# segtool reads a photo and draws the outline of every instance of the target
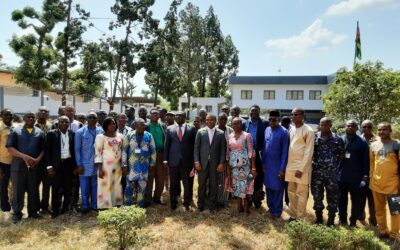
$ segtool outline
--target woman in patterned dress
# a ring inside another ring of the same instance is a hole
[[[115,119],[111,117],[107,117],[103,123],[104,134],[97,135],[95,141],[95,162],[98,166],[98,182],[97,205],[97,209],[104,209],[122,205],[123,200],[122,196],[121,177],[122,177],[121,162],[123,136],[116,132],[117,127],[117,123]]]
[[[257,176],[255,164],[255,152],[253,148],[253,141],[250,134],[241,130],[242,122],[240,118],[234,118],[232,122],[232,127],[234,132],[229,135],[228,148],[227,156],[229,159],[228,176],[231,176],[232,182],[233,195],[237,198],[238,212],[244,212],[249,213],[248,202],[248,195],[253,195],[254,185],[254,178]]]

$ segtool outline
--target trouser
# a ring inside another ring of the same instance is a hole
[[[290,201],[289,207],[289,211],[292,217],[300,219],[304,217],[305,214],[308,197],[309,192],[307,184],[301,184],[294,182],[289,181],[288,183],[288,187],[289,203]]]
[[[33,214],[37,213],[39,209],[38,204],[39,199],[39,195],[37,183],[37,174],[38,168],[28,168],[24,165],[20,170],[15,171],[11,171],[11,176],[13,192],[12,205],[13,210],[15,214],[20,214],[24,206],[25,190],[28,194],[28,214]]]
[[[79,176],[79,180],[81,189],[82,203],[82,209],[87,209],[91,208],[93,209],[97,209],[97,191],[98,179],[97,175],[93,175],[95,176]],[[89,195],[90,197],[90,204],[89,201]]]
[[[150,171],[149,170],[149,175],[146,188],[146,202],[151,203],[152,199],[153,200],[157,201],[161,199],[161,197],[164,187],[164,183],[165,177],[168,171],[168,169],[163,163],[163,151],[161,151],[157,150],[156,157],[156,164],[154,169]],[[155,189],[153,194],[153,187],[155,181]]]
[[[212,166],[208,163],[207,162],[207,166],[199,171],[198,172],[198,208],[200,209],[204,209],[207,186],[207,182],[208,180],[209,189],[209,193],[208,197],[209,201],[208,205],[210,210],[214,210],[215,209],[217,194],[217,175],[216,166]]]
[[[77,206],[79,199],[80,182],[80,178],[79,174],[73,174],[72,180],[71,197],[71,207],[77,207]]]
[[[284,189],[278,190],[270,189],[266,188],[266,197],[267,205],[269,209],[269,213],[276,217],[280,217],[282,213],[283,209],[283,201]]]
[[[325,173],[313,171],[312,173],[311,186],[311,192],[313,196],[314,202],[313,209],[317,212],[322,212],[325,207],[323,203],[325,190],[326,190],[327,202],[327,209],[329,212],[329,216],[335,216],[337,210],[339,199],[339,189],[338,182],[334,174]]]
[[[45,211],[49,210],[50,190],[51,184],[51,180],[49,176],[48,175],[47,169],[44,162],[43,160],[38,167],[38,191],[39,189],[40,184],[42,184],[41,197],[39,208]]]
[[[348,195],[350,192],[351,202],[351,209],[350,224],[355,225],[356,221],[359,217],[361,213],[361,206],[360,202],[361,194],[361,190],[358,184],[354,183],[351,183],[339,182],[340,199],[339,200],[339,214],[340,222],[345,223],[347,223],[347,215],[348,199]]]
[[[59,213],[60,206],[62,200],[62,211],[68,211],[70,203],[71,193],[73,174],[73,167],[74,163],[71,157],[65,160],[61,160],[61,164],[58,169],[55,170],[56,174],[52,177],[52,197],[51,201],[53,213]]]
[[[285,181],[284,188],[284,198],[286,205],[289,205],[289,201],[288,190],[288,182]]]
[[[170,187],[169,180],[169,169],[167,169],[167,172],[165,176],[164,182],[164,186],[166,191],[169,191],[169,185]]]
[[[8,164],[0,163],[0,169],[2,170],[3,174],[3,176],[0,176],[0,199],[1,209],[3,212],[7,212],[11,210],[10,200],[9,199],[8,188],[10,181],[10,176],[11,174],[10,169],[10,165]]]
[[[188,207],[191,203],[193,194],[193,185],[191,185],[190,180],[191,177],[189,177],[190,171],[189,167],[182,164],[181,160],[178,165],[175,167],[170,167],[169,169],[170,185],[170,199],[171,207],[176,207],[177,203],[178,203],[177,198],[179,190],[179,188],[181,184],[180,180],[182,180],[183,185],[184,189],[184,205]]]
[[[135,204],[140,207],[144,207],[145,205],[145,196],[146,186],[147,180],[135,180],[131,181],[126,178],[127,184],[125,191],[124,200],[125,198],[124,204],[128,206]]]
[[[256,158],[256,167],[257,175],[254,180],[254,191],[252,197],[252,203],[253,201],[255,207],[261,207],[262,200],[264,199],[265,195],[265,194],[263,190],[264,182],[264,172],[262,162],[259,156],[258,152],[257,151]]]
[[[363,188],[362,187],[361,196],[361,211],[362,213],[360,217],[361,220],[364,220],[366,216],[365,215],[365,209],[367,201],[368,199],[369,218],[369,223],[372,225],[376,225],[377,222],[375,214],[375,208],[373,195],[371,190],[368,186],[368,185]]]
[[[388,227],[387,225],[386,210],[387,194],[377,193],[379,192],[372,191],[375,205],[376,213],[376,217],[378,225],[379,233],[384,234],[389,233]],[[391,224],[390,237],[395,239],[399,237],[400,221],[400,215],[391,215]]]

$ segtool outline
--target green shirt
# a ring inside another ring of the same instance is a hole
[[[164,134],[160,125],[161,124],[157,124],[151,123],[150,122],[149,127],[150,132],[154,139],[157,151],[158,150],[163,150],[164,148]]]

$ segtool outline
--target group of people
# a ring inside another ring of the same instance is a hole
[[[172,113],[161,107],[151,109],[148,116],[146,107],[140,107],[138,111],[139,118],[134,118],[134,107],[126,107],[125,113],[98,111],[75,115],[75,107],[68,105],[59,109],[59,118],[50,123],[48,119],[49,109],[43,105],[36,113],[25,112],[22,126],[13,126],[11,109],[1,110],[0,133],[0,186],[2,211],[13,211],[13,222],[21,221],[24,204],[25,190],[28,194],[28,218],[41,218],[39,211],[49,212],[49,200],[51,187],[51,214],[53,218],[72,209],[76,211],[80,193],[82,202],[80,210],[84,215],[92,210],[103,209],[123,205],[136,205],[143,208],[154,204],[165,205],[162,196],[165,187],[169,192],[170,209],[175,210],[179,204],[178,197],[183,197],[182,203],[187,211],[192,206],[194,178],[197,174],[198,186],[197,210],[201,212],[207,207],[213,214],[228,203],[228,199],[236,199],[238,212],[248,213],[251,206],[259,208],[265,196],[269,214],[273,218],[281,218],[284,201],[288,206],[290,221],[304,218],[310,189],[313,196],[316,224],[323,224],[324,196],[326,192],[328,216],[327,225],[333,226],[338,209],[340,224],[354,226],[358,220],[365,220],[365,207],[368,199],[370,224],[379,228],[380,237],[397,239],[399,229],[399,215],[391,215],[391,228],[389,232],[386,220],[386,200],[388,195],[397,194],[399,185],[398,153],[400,144],[391,138],[391,125],[386,122],[379,123],[377,136],[373,134],[373,123],[368,120],[361,122],[362,135],[357,134],[358,125],[355,120],[347,120],[344,135],[340,136],[332,132],[332,120],[328,117],[321,118],[317,132],[304,123],[304,110],[299,108],[292,109],[291,117],[281,117],[280,111],[271,111],[267,120],[260,118],[260,106],[251,105],[248,120],[241,118],[239,106],[223,106],[218,117],[201,109],[192,126],[186,122],[186,114],[180,111]],[[351,213],[349,219],[347,213],[349,193],[351,198]],[[8,193],[10,178],[12,185],[12,202]],[[39,190],[40,184],[42,188],[41,196]]]

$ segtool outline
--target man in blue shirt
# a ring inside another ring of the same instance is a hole
[[[267,197],[267,204],[269,209],[269,213],[275,218],[279,218],[281,216],[283,209],[283,197],[285,185],[284,177],[288,158],[288,154],[290,139],[289,131],[287,130],[279,124],[280,113],[277,111],[271,111],[269,115],[269,124],[270,126],[265,129],[265,141],[262,155],[263,159],[263,165],[265,174],[264,177],[264,183],[266,187]]]
[[[81,188],[82,204],[82,214],[87,214],[90,210],[90,208],[97,209],[97,180],[98,176],[97,172],[98,170],[94,163],[94,157],[95,153],[94,146],[95,139],[97,135],[103,133],[103,131],[101,127],[96,126],[97,122],[97,114],[94,112],[90,112],[87,117],[88,121],[86,125],[78,130],[75,135],[75,155],[78,168],[79,178]],[[89,204],[89,192],[90,190],[91,204]]]
[[[339,188],[340,192],[339,211],[340,223],[343,225],[347,225],[347,215],[348,193],[350,193],[352,204],[351,209],[350,224],[351,228],[356,226],[356,221],[362,213],[361,201],[362,189],[366,184],[369,174],[369,149],[366,141],[356,134],[358,126],[356,120],[350,120],[346,122],[346,134],[342,138],[345,144],[345,158],[341,161],[339,169]]]
[[[34,126],[35,120],[35,114],[31,112],[27,112],[24,116],[25,125],[21,128],[14,128],[10,135],[6,146],[13,158],[11,165],[11,177],[13,189],[13,200],[12,205],[14,214],[13,215],[13,220],[15,224],[22,219],[22,210],[24,206],[24,202],[25,190],[28,194],[28,214],[29,218],[39,219],[42,217],[38,214],[39,206],[39,195],[37,186],[38,178],[38,165],[44,155],[45,138],[42,130]]]
[[[262,161],[260,156],[264,146],[264,131],[269,125],[268,121],[266,121],[260,118],[260,107],[256,104],[250,107],[250,117],[247,121],[243,122],[242,129],[243,130],[251,134],[253,141],[254,148],[256,152],[256,163],[257,175],[254,181],[254,192],[252,198],[253,203],[256,208],[261,208],[261,203],[264,198],[265,193],[263,191],[264,171],[263,173]]]

